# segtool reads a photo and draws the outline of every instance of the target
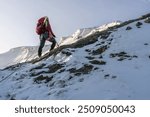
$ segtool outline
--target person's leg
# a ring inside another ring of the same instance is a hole
[[[38,51],[38,56],[41,57],[42,53],[42,48],[44,47],[46,39],[45,41],[45,38],[43,37],[43,33],[41,36],[40,34],[40,45]]]
[[[52,44],[50,50],[50,51],[53,50],[56,45],[56,41],[55,38],[53,38],[49,41],[53,43]]]

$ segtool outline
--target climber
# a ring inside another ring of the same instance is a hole
[[[56,44],[55,35],[52,30],[51,27],[49,20],[47,16],[40,18],[38,21],[36,29],[36,33],[39,35],[40,41],[40,45],[38,51],[38,56],[41,57],[42,53],[42,48],[44,47],[46,40],[52,42],[51,49],[50,47],[50,51],[53,50]]]

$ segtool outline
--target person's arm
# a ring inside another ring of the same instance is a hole
[[[52,35],[54,38],[55,36],[55,35],[52,30],[50,23],[48,23],[49,36]]]
[[[48,29],[49,35],[50,38],[55,37],[55,35],[52,30],[48,17],[45,17],[44,23],[46,27],[47,31]]]

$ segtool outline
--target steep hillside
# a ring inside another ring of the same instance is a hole
[[[29,62],[15,65],[8,67],[0,71],[0,99],[67,99],[150,99],[149,85],[150,79],[149,80],[150,72],[149,74],[150,64],[150,21],[150,13],[137,19],[131,20],[108,27],[104,30],[97,30],[91,33],[91,30],[83,36],[80,36],[77,41],[74,42],[67,45],[63,44],[57,48],[40,59],[34,59]],[[83,33],[83,30],[78,31]]]

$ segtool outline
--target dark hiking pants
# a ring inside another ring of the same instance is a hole
[[[48,36],[48,32],[46,32],[40,35],[40,45],[38,51],[38,56],[40,57],[42,54],[42,50],[45,44],[46,40],[47,39],[49,35]],[[51,38],[50,41],[51,43],[52,41],[52,44],[50,50],[50,51],[53,50],[56,44],[56,42],[55,38]]]

